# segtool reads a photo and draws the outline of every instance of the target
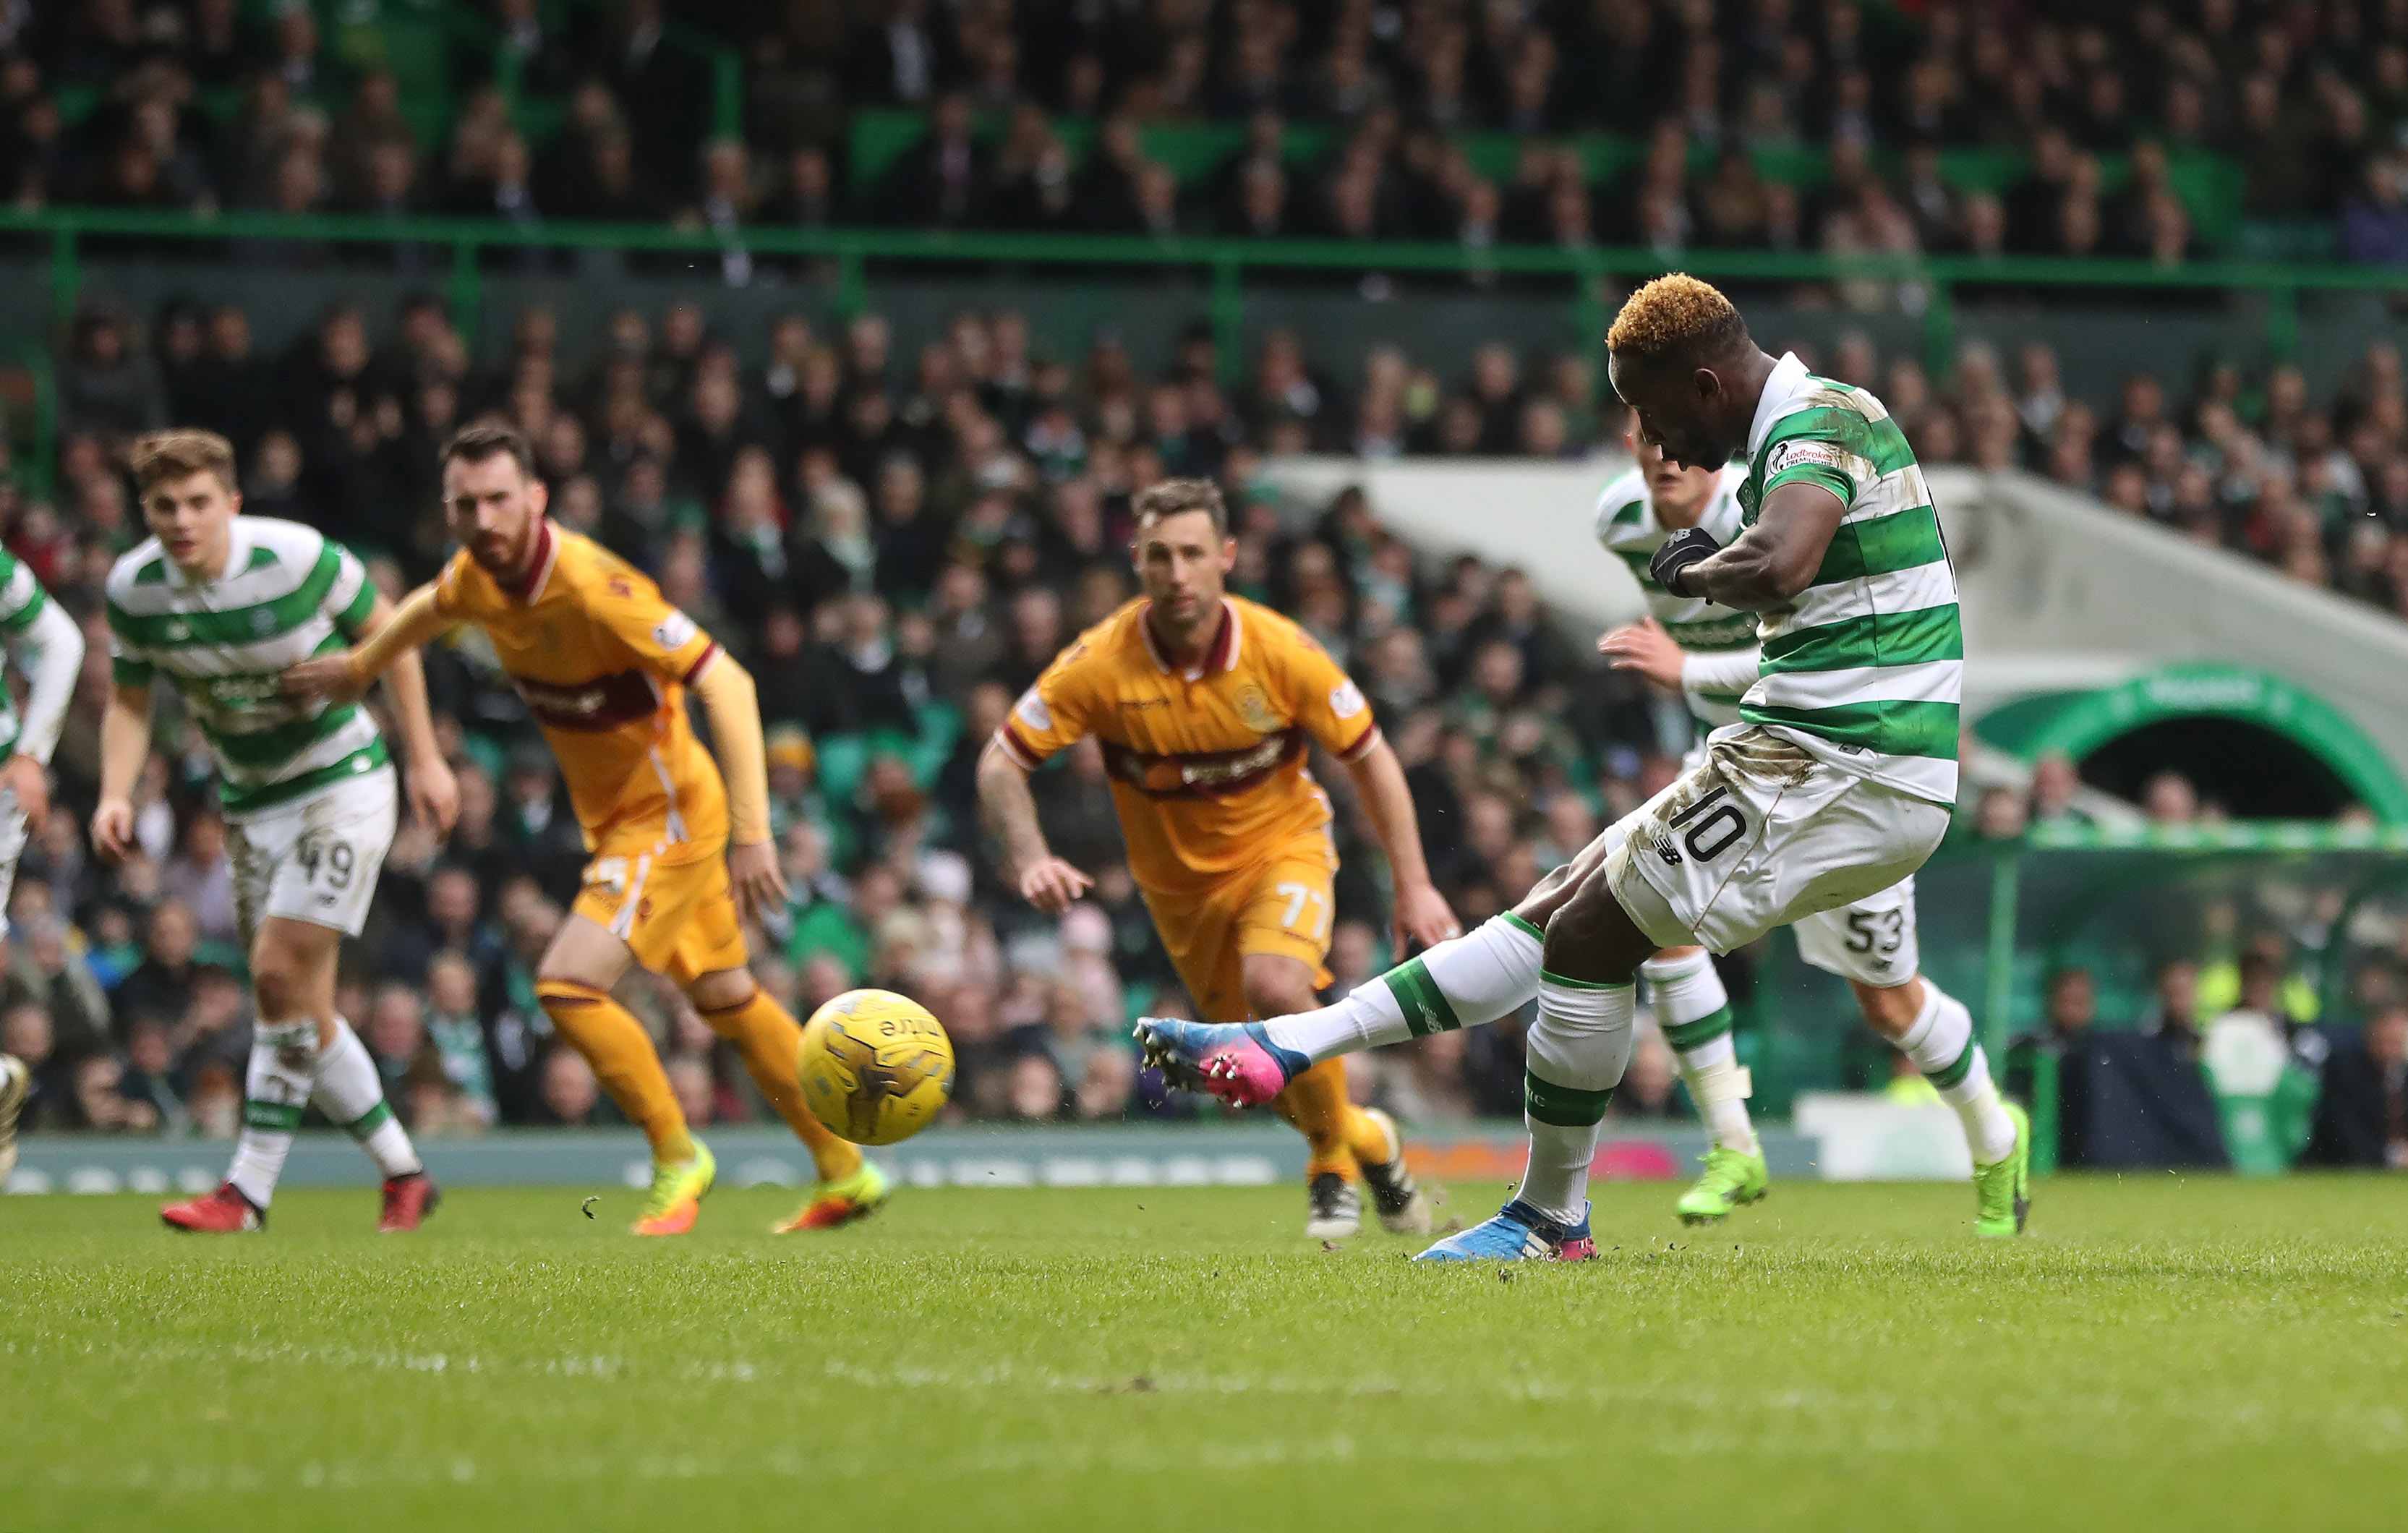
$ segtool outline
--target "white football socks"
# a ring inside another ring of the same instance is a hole
[[[1737,1062],[1731,1033],[1733,1020],[1727,992],[1710,956],[1700,948],[1679,956],[1652,958],[1641,967],[1656,1021],[1675,1056],[1684,1083],[1715,1144],[1754,1157],[1761,1152],[1746,1103],[1753,1091],[1750,1072]]]
[[[423,1168],[405,1127],[389,1107],[376,1064],[346,1019],[338,1015],[334,1020],[335,1040],[321,1055],[315,1076],[314,1100],[330,1120],[344,1127],[356,1139],[387,1179],[417,1173]]]
[[[267,1209],[310,1093],[320,1050],[316,1020],[306,1018],[296,1022],[255,1024],[247,1075],[244,1125],[226,1178],[257,1209]]]
[[[1587,1216],[1585,1191],[1601,1120],[1629,1060],[1636,1007],[1636,985],[1603,985],[1544,974],[1540,981],[1540,1016],[1526,1037],[1526,1125],[1529,1134],[1529,1162],[1515,1198],[1562,1225],[1577,1225]]]
[[[1306,1055],[1314,1062],[1431,1033],[1490,1023],[1519,1009],[1539,994],[1543,938],[1537,927],[1508,911],[1461,937],[1438,944],[1328,1007],[1264,1022],[1266,1033],[1274,1046]]]
[[[1898,1045],[1959,1115],[1975,1165],[1990,1165],[2007,1156],[2014,1146],[2014,1129],[1989,1073],[1985,1053],[1974,1038],[1970,1010],[1925,978],[1925,1002],[1914,1024]]]

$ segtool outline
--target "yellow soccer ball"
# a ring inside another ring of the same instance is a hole
[[[925,1126],[951,1097],[955,1067],[952,1044],[943,1027],[926,1009],[907,996],[882,990],[863,989],[844,993],[819,1009],[803,1027],[799,1077],[810,1110],[830,1131],[859,1145],[886,1145],[903,1140]]]

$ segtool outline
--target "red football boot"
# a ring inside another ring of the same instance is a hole
[[[161,1217],[169,1227],[191,1233],[223,1233],[254,1232],[264,1228],[265,1212],[252,1204],[229,1182],[211,1192],[183,1202],[162,1207]]]
[[[433,1211],[440,1202],[440,1189],[423,1172],[385,1180],[382,1185],[382,1212],[378,1227],[378,1233],[399,1233],[415,1231],[425,1215]]]

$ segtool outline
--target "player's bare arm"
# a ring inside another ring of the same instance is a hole
[[[430,583],[411,591],[399,604],[388,607],[381,597],[362,631],[366,641],[351,649],[302,661],[284,674],[280,689],[285,696],[304,699],[319,696],[336,704],[359,700],[378,679],[408,656],[417,668],[416,652],[441,635],[448,624],[437,609],[435,587]],[[423,699],[423,667],[418,687]]]
[[[731,832],[727,861],[731,884],[744,916],[754,921],[785,908],[789,896],[770,834],[765,745],[754,681],[743,667],[722,651],[714,652],[689,684],[704,703],[727,794]]]
[[[79,681],[86,648],[80,629],[53,601],[43,600],[29,627],[9,647],[27,683],[16,748],[0,768],[0,790],[11,795],[30,831],[37,834],[46,821],[50,802],[48,765]],[[31,583],[29,573],[19,577]]]
[[[1388,859],[1395,891],[1394,936],[1399,953],[1415,942],[1426,947],[1461,935],[1460,924],[1430,878],[1418,830],[1416,814],[1404,773],[1392,747],[1383,738],[1359,759],[1346,765]]]
[[[20,752],[11,755],[5,764],[0,764],[0,792],[12,795],[20,812],[24,816],[29,832],[38,833],[47,817],[49,803],[49,784],[47,769],[42,763],[30,755]]]
[[[1093,884],[1093,879],[1052,853],[1042,832],[1025,768],[991,741],[981,758],[977,781],[983,821],[1004,850],[1007,875],[1025,900],[1048,915],[1061,915]]]
[[[383,675],[400,726],[405,750],[407,792],[413,813],[423,825],[437,837],[447,836],[457,817],[458,785],[435,734],[423,666],[414,644],[398,652]],[[380,633],[393,626],[398,609],[380,594],[361,625],[361,635],[372,643]]]
[[[135,851],[135,812],[130,799],[150,749],[152,683],[146,681],[136,683],[115,682],[103,719],[100,794],[92,823],[93,842],[96,851],[110,861],[122,861]]]
[[[1659,686],[1677,691],[1683,686],[1685,652],[1655,617],[1649,616],[1609,632],[1598,639],[1597,648],[1613,668],[1632,670]]]
[[[1660,568],[1656,577],[1675,595],[1701,597],[1742,611],[1771,611],[1784,609],[1813,582],[1825,554],[1847,510],[1838,496],[1815,484],[1794,482],[1777,486],[1766,496],[1756,524],[1727,547],[1696,561],[1672,566],[1670,580]]]

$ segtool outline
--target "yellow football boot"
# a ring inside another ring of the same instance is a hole
[[[772,1226],[775,1234],[836,1227],[868,1216],[882,1208],[894,1192],[891,1180],[876,1164],[865,1157],[856,1172],[838,1181],[814,1182],[808,1198],[794,1216]]]
[[[655,1164],[652,1182],[644,1210],[631,1228],[638,1236],[670,1236],[687,1234],[697,1220],[701,1199],[710,1192],[715,1181],[715,1159],[707,1147],[696,1139],[693,1160],[674,1165]]]

